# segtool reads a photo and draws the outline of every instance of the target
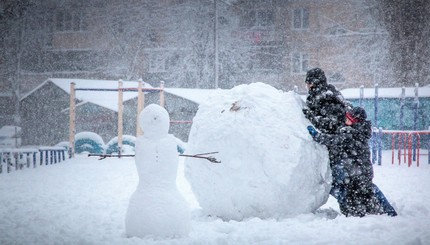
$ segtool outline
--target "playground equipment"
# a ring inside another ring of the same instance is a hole
[[[97,135],[96,133],[90,132],[81,132],[77,134],[76,133],[75,138],[74,151],[77,153],[87,152],[100,154],[104,152],[104,149],[105,145],[101,136]]]
[[[76,91],[118,91],[118,157],[121,157],[122,148],[123,144],[123,92],[138,92],[137,109],[137,116],[143,110],[144,106],[144,92],[156,92],[160,93],[160,97],[159,102],[160,106],[164,107],[164,82],[161,80],[159,88],[144,88],[143,83],[141,79],[139,79],[137,88],[123,88],[123,81],[119,80],[118,84],[118,88],[111,89],[109,88],[75,88],[76,84],[72,82],[70,85],[70,99],[69,122],[69,158],[74,157],[75,149],[75,115],[76,117],[75,111],[76,107],[75,103],[76,95]],[[138,136],[142,134],[142,132],[136,119],[136,135]]]
[[[382,151],[382,138],[385,134],[391,138],[392,164],[396,163],[395,162],[395,152],[397,152],[397,156],[398,164],[401,165],[403,158],[403,163],[407,163],[410,168],[415,161],[418,167],[420,163],[420,157],[425,155],[430,156],[430,140],[429,138],[427,145],[428,153],[421,153],[421,146],[420,144],[422,136],[426,135],[430,135],[430,130],[415,131],[409,130],[382,130],[381,128],[377,129],[375,128],[373,132],[374,133],[373,138],[375,139],[376,145],[373,141],[372,149],[376,149],[374,151],[378,153],[372,153],[372,162],[374,163],[378,162],[378,165],[381,165]],[[429,156],[428,162],[430,165],[430,158]]]
[[[127,151],[127,147],[129,148],[128,150],[132,149],[133,153],[134,152],[136,137],[131,135],[123,135],[123,150]],[[116,136],[107,143],[105,147],[105,152],[106,154],[110,154],[117,153],[118,151],[118,137]]]
[[[428,118],[427,109],[429,105],[430,93],[430,88],[426,87],[421,88],[423,95],[419,97],[418,93],[420,88],[416,82],[414,89],[408,88],[408,96],[406,96],[406,88],[384,88],[381,96],[378,84],[374,85],[374,91],[366,89],[367,94],[375,95],[372,97],[366,97],[367,103],[365,105],[364,87],[360,86],[358,105],[364,107],[369,111],[373,111],[373,133],[371,142],[372,152],[372,162],[381,164],[383,141],[387,143],[390,136],[391,140],[392,162],[394,165],[395,151],[397,151],[397,158],[400,164],[402,160],[410,166],[414,160],[419,167],[420,156],[429,155],[424,153],[420,153],[421,146],[427,147],[430,152],[430,137],[426,143],[426,139],[430,134],[430,130],[418,130],[423,128],[424,124],[427,128],[429,121],[425,119]],[[381,112],[380,107],[381,100],[384,100],[385,106]],[[396,130],[390,130],[384,129],[380,126],[384,124],[386,128],[393,128]],[[352,101],[356,98],[353,94]],[[373,105],[370,103],[373,99]],[[405,116],[407,113],[409,117]]]

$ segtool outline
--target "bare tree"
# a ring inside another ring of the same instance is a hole
[[[3,57],[0,57],[2,63],[0,72],[3,79],[2,83],[7,83],[6,88],[10,85],[10,90],[12,93],[12,97],[9,106],[14,108],[13,111],[13,122],[16,126],[21,124],[19,99],[21,95],[20,90],[20,84],[22,69],[22,59],[24,51],[23,45],[25,36],[25,18],[28,13],[30,8],[34,5],[33,1],[27,0],[9,1],[7,0],[2,2],[0,20],[0,33],[3,50]]]

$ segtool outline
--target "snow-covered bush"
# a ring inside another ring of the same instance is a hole
[[[122,139],[123,144],[122,151],[123,154],[134,154],[135,150],[135,144],[136,138],[135,136],[127,135],[123,135],[123,141]],[[115,137],[109,141],[106,145],[106,154],[118,153],[118,137]]]
[[[75,152],[78,153],[88,152],[91,153],[102,154],[104,151],[104,142],[102,138],[102,137],[95,133],[91,132],[81,132],[75,135]]]

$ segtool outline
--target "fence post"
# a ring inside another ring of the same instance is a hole
[[[69,158],[75,157],[74,156],[75,132],[75,94],[76,92],[75,87],[75,83],[72,82],[70,85],[70,98],[69,117]]]
[[[49,163],[49,157],[48,154],[49,156],[49,152],[47,149],[45,152],[45,165],[48,165]]]
[[[10,167],[12,163],[11,162],[11,153],[9,153],[8,152],[6,161],[7,167],[7,173],[10,173]]]
[[[119,80],[118,85],[118,141],[117,146],[118,144],[118,157],[121,157],[122,148],[123,144],[123,93],[122,89],[123,85],[123,81],[121,80]]]
[[[372,164],[375,164],[377,159],[377,142],[376,138],[377,132],[377,128],[375,127],[373,127],[372,132],[371,142],[372,146]]]
[[[404,130],[404,114],[405,98],[405,87],[402,87],[402,90],[400,100],[400,115],[399,128],[400,130]]]
[[[143,133],[139,123],[139,115],[142,110],[143,110],[144,106],[144,94],[142,90],[143,88],[143,83],[142,79],[139,79],[138,84],[138,94],[137,107],[136,126],[136,137],[140,136]]]
[[[402,91],[400,97],[400,107],[399,126],[399,130],[403,130],[404,128],[404,114],[405,96],[405,87],[402,87]],[[405,147],[406,149],[407,142],[407,136],[406,134],[401,136],[403,136],[404,137],[400,137],[399,140],[399,146],[401,146]],[[401,148],[399,147],[399,163],[400,165],[401,157]],[[406,164],[406,150],[404,152],[404,161]]]
[[[3,154],[4,153],[0,152],[0,174],[2,174],[3,170],[3,163],[2,165],[3,161]]]
[[[364,91],[364,87],[362,84],[360,87],[360,96],[359,103],[360,107],[363,107]]]
[[[379,101],[378,96],[379,98],[378,93],[378,86],[380,85],[376,84],[375,85],[375,89],[374,106],[374,127],[378,127],[378,99]]]
[[[26,160],[27,168],[31,167],[30,166],[30,153],[28,153],[30,152],[26,153]]]
[[[164,81],[160,81],[160,106],[163,107],[165,106],[165,98],[164,89],[165,83]]]
[[[36,166],[36,154],[38,153],[34,152],[33,153],[33,168],[37,167]]]
[[[381,165],[382,161],[382,129],[380,126],[378,133],[378,165]]]
[[[378,84],[375,84],[375,88],[374,105],[374,126],[372,132],[372,164],[374,164],[376,163],[377,155],[377,141],[376,137],[378,128]]]
[[[414,120],[413,129],[414,131],[417,130],[418,112],[419,105],[418,90],[419,86],[418,83],[415,83],[414,94]],[[416,161],[416,151],[417,141],[417,137],[414,137],[413,140],[413,161]]]
[[[417,157],[418,155],[417,162],[417,168],[419,165],[420,156],[419,158],[420,152],[420,134],[418,133],[416,133],[417,139]]]
[[[13,156],[15,160],[15,170],[18,170],[19,166],[19,153],[13,153]]]

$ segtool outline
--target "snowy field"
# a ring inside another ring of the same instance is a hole
[[[191,231],[188,238],[166,240],[126,238],[124,221],[129,199],[137,184],[138,178],[133,159],[106,159],[102,161],[82,155],[55,165],[32,168],[0,175],[0,244],[271,244],[430,244],[430,206],[430,167],[427,163],[427,155],[421,158],[420,167],[395,164],[391,165],[391,151],[385,151],[383,157],[384,161],[382,166],[374,166],[375,174],[374,180],[398,211],[399,216],[393,218],[386,216],[368,216],[361,218],[337,215],[338,209],[336,201],[330,197],[327,204],[314,214],[308,214],[289,217],[280,220],[252,218],[240,222],[234,221],[226,222],[214,217],[204,217],[199,214],[199,209],[187,182],[183,176],[183,161],[181,161],[177,181],[179,188],[193,209],[191,227]]]

